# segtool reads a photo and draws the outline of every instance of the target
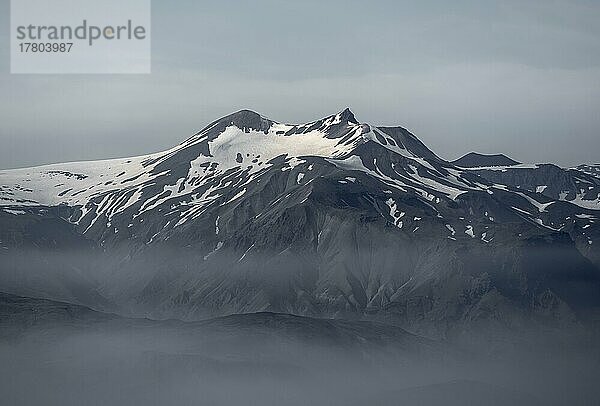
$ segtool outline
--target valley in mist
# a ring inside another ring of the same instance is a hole
[[[203,404],[300,405],[309,403],[328,405],[462,405],[466,404],[527,405],[595,404],[597,399],[598,348],[596,343],[580,341],[577,346],[546,342],[544,338],[495,353],[468,350],[446,343],[420,338],[399,328],[365,322],[348,322],[340,320],[322,320],[272,313],[260,313],[231,316],[202,322],[156,321],[145,319],[128,319],[70,304],[1,294],[0,299],[0,386],[4,401],[10,404],[76,405],[82,402],[92,405],[164,404],[181,405]]]

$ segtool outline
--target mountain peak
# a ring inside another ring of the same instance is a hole
[[[340,112],[336,115],[343,122],[349,122],[357,124],[359,123],[356,118],[353,112],[347,107],[345,109]]]
[[[188,145],[197,141],[202,138],[202,135],[208,135],[208,139],[211,140],[217,137],[228,127],[232,125],[246,132],[253,130],[267,133],[274,122],[254,111],[247,109],[242,109],[214,121],[203,129],[186,140],[183,144]]]
[[[456,166],[467,168],[478,167],[505,166],[511,166],[521,164],[503,154],[484,154],[473,152],[471,152],[452,162]]]
[[[232,124],[241,129],[261,131],[267,131],[273,122],[260,114],[251,110],[246,109],[242,109],[223,118],[219,121],[227,125],[231,125]]]

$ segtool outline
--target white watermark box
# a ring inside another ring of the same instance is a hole
[[[151,73],[151,0],[11,0],[11,73],[42,74],[111,73],[125,74]]]

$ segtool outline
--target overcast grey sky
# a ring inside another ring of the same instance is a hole
[[[0,169],[56,162],[146,154],[173,146],[213,120],[241,108],[250,108],[278,121],[301,122],[313,120],[350,107],[362,122],[408,127],[441,157],[452,159],[472,150],[486,153],[503,152],[522,162],[555,162],[565,165],[600,161],[600,4],[597,0],[467,1],[330,0],[180,1],[153,0],[152,7],[152,75],[9,75],[9,0],[0,0],[0,123]]]

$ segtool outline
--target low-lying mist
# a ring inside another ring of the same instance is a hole
[[[44,312],[27,322],[4,319],[0,326],[0,391],[4,404],[11,405],[269,405],[509,405],[596,405],[600,395],[596,382],[600,367],[597,349],[586,347],[555,347],[542,345],[538,348],[515,349],[501,353],[475,354],[438,343],[415,341],[409,337],[375,340],[380,333],[368,335],[377,325],[349,324],[265,313],[194,323],[125,319],[106,315],[93,320],[70,309],[65,312],[73,317],[56,316],[56,311]],[[54,315],[50,323],[43,320],[49,314]]]
[[[284,255],[239,254],[223,248],[208,256],[196,249],[157,248],[130,256],[128,251],[59,250],[23,248],[0,252],[0,291],[29,297],[0,296],[0,403],[10,405],[319,405],[597,405],[600,398],[600,346],[598,342],[597,314],[599,277],[596,269],[573,249],[526,247],[516,251],[510,246],[498,245],[495,251],[471,249],[459,251],[450,264],[447,250],[420,246],[390,252],[402,258],[389,258],[369,252],[353,252],[349,246],[345,254],[322,269],[300,251],[286,250]],[[430,324],[452,334],[426,334]],[[180,320],[154,320],[122,316],[176,318]],[[253,313],[262,309],[289,314]],[[65,301],[70,304],[39,300],[34,297]],[[385,300],[377,293],[390,288]],[[234,315],[208,320],[201,319],[228,314]]]

